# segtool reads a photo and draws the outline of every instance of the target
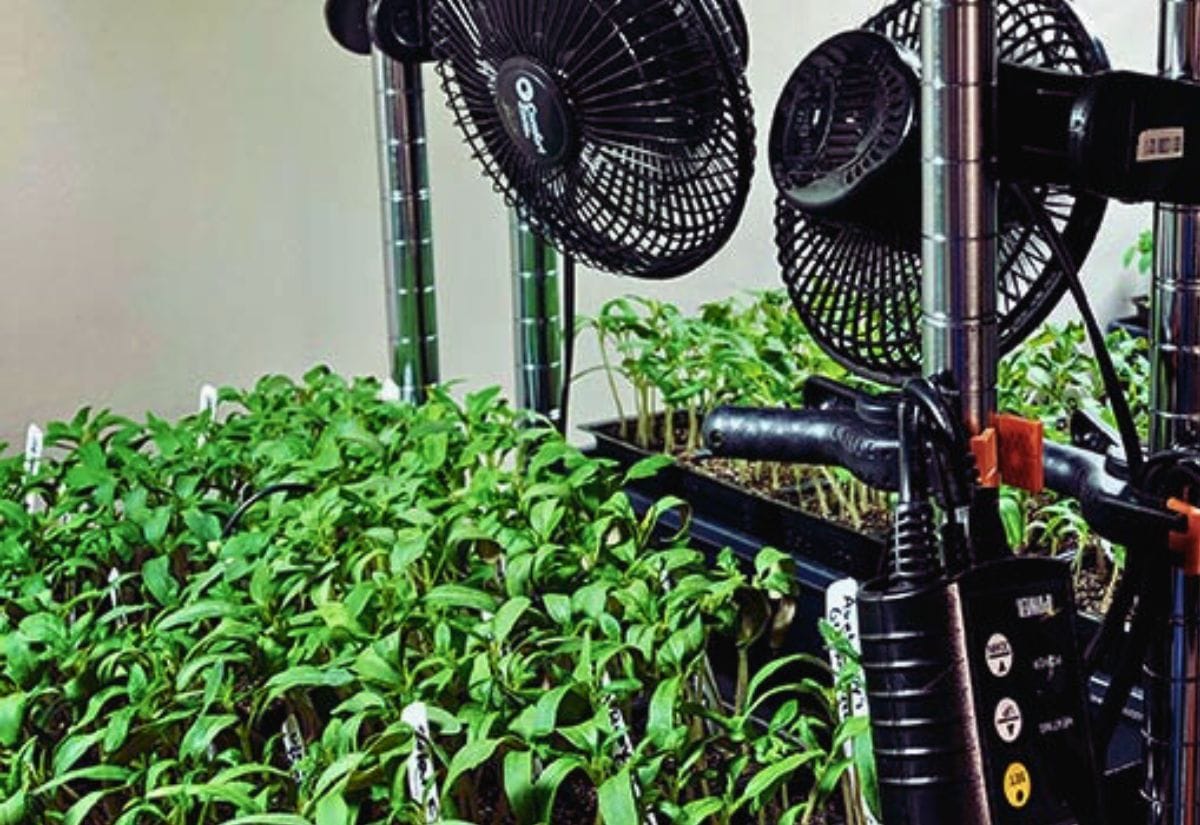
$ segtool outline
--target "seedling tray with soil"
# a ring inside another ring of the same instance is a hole
[[[698,457],[693,453],[675,453],[675,463],[652,478],[638,480],[631,485],[631,492],[650,498],[675,494],[690,503],[695,526],[749,540],[748,547],[772,546],[791,554],[799,564],[818,566],[835,579],[850,576],[863,580],[877,576],[883,556],[890,519],[885,499],[879,498],[852,505],[859,528],[816,514],[822,511],[834,513],[832,506],[825,507],[823,503],[840,501],[846,494],[829,490],[829,484],[809,477],[795,484],[795,476],[786,479],[783,464],[758,473],[743,462]],[[633,431],[631,422],[607,421],[582,427],[596,439],[595,454],[627,467],[661,452],[662,437],[643,448],[625,434]],[[655,432],[662,432],[662,416],[655,423]]]

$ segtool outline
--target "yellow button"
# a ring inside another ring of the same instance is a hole
[[[1026,806],[1030,799],[1032,791],[1032,782],[1027,769],[1022,763],[1016,762],[1009,765],[1004,775],[1004,793],[1008,802],[1013,808],[1020,809]]]

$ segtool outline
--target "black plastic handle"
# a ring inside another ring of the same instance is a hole
[[[705,445],[714,456],[752,460],[843,467],[865,483],[880,489],[897,490],[899,463],[898,421],[888,425],[866,420],[855,410],[839,409],[810,410],[721,407],[706,416],[704,430]]]
[[[1142,545],[1153,531],[1185,530],[1186,518],[1165,508],[1164,503],[1142,501],[1128,483],[1111,475],[1106,457],[1088,450],[1047,441],[1044,447],[1045,482],[1048,489],[1079,501],[1085,521],[1100,535],[1111,542],[1126,545]]]

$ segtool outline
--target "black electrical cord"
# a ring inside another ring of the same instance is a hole
[[[243,502],[225,524],[222,533],[222,539],[228,539],[234,532],[246,514],[253,506],[274,495],[282,493],[295,494],[312,493],[315,488],[311,485],[303,483],[279,483],[262,489]]]
[[[1125,581],[1132,583],[1128,588],[1119,588],[1103,626],[1087,652],[1085,660],[1090,672],[1102,664],[1101,656],[1116,638],[1116,629],[1130,613],[1135,589],[1137,601],[1130,628],[1111,674],[1111,681],[1093,728],[1098,755],[1103,756],[1140,674],[1148,645],[1153,643],[1152,635],[1155,629],[1166,625],[1169,619],[1169,594],[1163,592],[1172,561],[1168,553],[1162,552],[1168,541],[1168,535],[1150,536],[1146,543],[1128,549]],[[1141,480],[1142,488],[1146,494],[1161,498],[1177,495],[1186,490],[1200,493],[1200,462],[1194,454],[1185,450],[1173,449],[1154,455],[1146,462]],[[1099,636],[1108,633],[1108,638],[1102,641]]]
[[[914,379],[905,385],[904,392],[907,397],[920,404],[925,414],[934,423],[933,432],[942,449],[936,453],[941,483],[940,488],[948,509],[955,510],[970,505],[972,492],[977,474],[965,426],[961,419],[950,410],[941,389],[928,379]]]
[[[1127,553],[1125,575],[1116,590],[1105,621],[1087,648],[1084,658],[1084,668],[1092,673],[1103,664],[1103,658],[1112,645],[1134,607],[1137,588],[1132,584],[1151,574],[1145,570],[1155,550],[1139,551],[1131,549]],[[1188,488],[1200,493],[1200,461],[1189,451],[1175,449],[1156,454],[1147,460],[1143,470],[1142,485],[1148,494],[1166,497]]]
[[[935,442],[933,454],[939,482],[937,488],[947,513],[940,531],[944,572],[953,575],[965,571],[981,558],[992,558],[998,555],[989,551],[995,530],[985,531],[976,523],[984,521],[976,511],[984,500],[975,489],[978,471],[964,421],[947,403],[947,393],[953,393],[953,378],[947,374],[930,379],[919,379],[908,382],[904,389],[906,397],[920,406],[931,422],[930,433]],[[968,522],[972,527],[970,539],[960,515],[969,511]],[[998,502],[991,522],[999,522]],[[977,540],[981,547],[972,545]]]
[[[900,503],[910,503],[924,497],[929,494],[925,456],[922,446],[923,435],[921,409],[907,398],[898,406],[900,464],[899,468],[898,493]]]
[[[1109,650],[1120,638],[1123,642],[1110,673],[1111,681],[1093,726],[1093,735],[1098,756],[1104,755],[1141,670],[1155,628],[1164,626],[1168,621],[1169,594],[1161,592],[1164,583],[1169,581],[1169,570],[1173,560],[1165,550],[1170,537],[1165,533],[1158,536],[1148,536],[1146,542],[1127,548],[1126,570],[1100,629],[1085,652],[1084,661],[1085,672],[1092,673],[1102,667]],[[1144,493],[1164,499],[1186,488],[1200,492],[1200,465],[1194,456],[1182,451],[1172,450],[1154,456],[1146,463],[1142,481]],[[1130,623],[1128,633],[1121,633],[1128,618]]]
[[[574,368],[577,306],[577,275],[575,257],[566,253],[563,258],[563,332],[564,336],[563,353],[563,377],[559,403],[560,417],[558,423],[559,430],[565,436],[569,430],[569,411]]]
[[[1063,271],[1067,284],[1085,325],[1117,425],[1130,475],[1136,482],[1140,478],[1144,462],[1142,447],[1136,424],[1104,338],[1079,276],[1079,267],[1057,229],[1044,211],[1035,205],[1026,187],[1013,184],[1012,190],[1029,216],[1042,231]]]
[[[1093,724],[1093,740],[1098,758],[1104,758],[1133,688],[1139,678],[1152,633],[1166,618],[1166,600],[1157,598],[1153,590],[1156,583],[1167,579],[1161,565],[1142,564],[1145,568],[1136,578],[1127,574],[1129,581],[1134,582],[1138,601],[1128,633],[1123,634],[1123,643],[1110,674],[1110,682]],[[1137,553],[1145,560],[1152,557],[1154,550],[1151,546],[1129,547],[1130,554]],[[1108,616],[1116,616],[1117,621],[1123,623],[1128,612],[1117,612],[1115,599]]]
[[[1137,590],[1132,584],[1124,587],[1124,582],[1136,582],[1146,575],[1143,566],[1141,555],[1127,552],[1125,574],[1115,591],[1105,619],[1085,650],[1083,661],[1083,666],[1086,672],[1093,673],[1103,665],[1103,659],[1114,643],[1133,609]]]
[[[1127,549],[1129,555],[1145,558],[1130,559],[1101,627],[1085,652],[1085,667],[1090,674],[1101,664],[1118,638],[1125,635],[1094,729],[1094,739],[1098,755],[1104,756],[1126,702],[1140,671],[1151,630],[1163,617],[1163,607],[1152,591],[1160,564],[1153,564],[1154,545]],[[1134,493],[1147,491],[1146,463],[1135,421],[1098,323],[1080,279],[1078,266],[1049,217],[1034,205],[1026,187],[1015,185],[1011,189],[1029,216],[1043,232],[1065,276],[1067,285],[1083,319],[1117,425]],[[1131,627],[1128,634],[1120,633],[1132,611]]]

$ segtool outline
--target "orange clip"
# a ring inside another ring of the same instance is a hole
[[[1187,516],[1188,528],[1186,533],[1172,533],[1170,537],[1170,548],[1174,552],[1182,555],[1185,573],[1190,576],[1200,576],[1200,509],[1183,501],[1176,499],[1172,499],[1167,502],[1170,510]]]
[[[999,461],[1000,473],[1005,484],[1036,494],[1042,492],[1045,486],[1044,463],[1044,425],[1039,421],[1033,421],[1009,414],[997,414],[992,417],[992,426],[997,430],[999,445]]]
[[[999,456],[997,434],[994,429],[988,429],[971,439],[971,450],[975,458],[979,473],[980,485],[989,488],[998,488],[1001,483],[1001,475],[999,467]]]

